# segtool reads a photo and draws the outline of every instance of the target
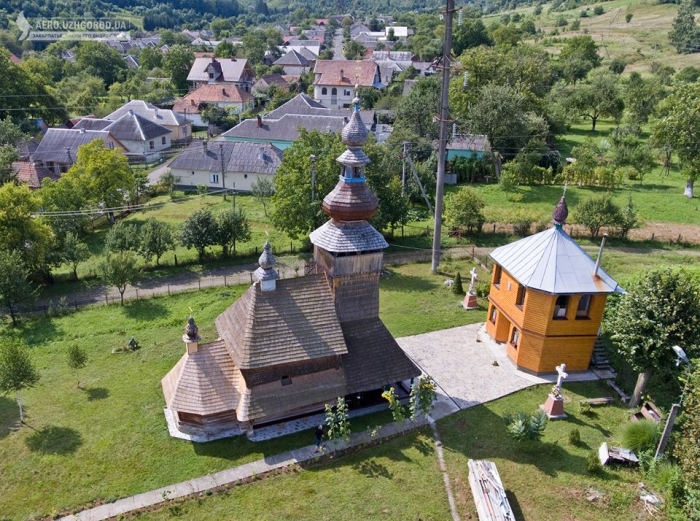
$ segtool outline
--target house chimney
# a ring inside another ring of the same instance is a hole
[[[222,87],[222,95],[225,96],[226,96],[226,91],[224,87]]]
[[[194,107],[195,103],[194,99],[190,99],[192,107],[193,105]]]
[[[80,128],[80,132],[81,134],[85,134],[86,130],[85,128]]]
[[[157,106],[155,109],[155,117],[159,117],[159,112]]]
[[[203,148],[203,152],[206,153],[207,151],[207,141],[205,140],[202,141]]]
[[[339,72],[340,74],[340,81],[342,81],[344,76],[344,70],[342,69],[341,68]]]
[[[266,160],[265,159],[265,148],[262,146],[260,146],[259,149],[258,159],[262,161]]]
[[[602,237],[597,259],[596,262],[593,275],[594,277],[598,278],[598,271],[600,267],[604,245],[609,234],[605,233],[604,233]]]
[[[129,109],[129,115],[134,116],[134,112],[133,109]]]
[[[258,128],[262,128],[262,119],[260,115],[257,115],[257,126]]]

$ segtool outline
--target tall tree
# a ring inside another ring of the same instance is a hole
[[[195,211],[188,217],[183,224],[180,235],[181,243],[188,249],[195,248],[198,253],[199,261],[203,262],[206,248],[216,243],[216,238],[217,228],[214,216],[208,208],[204,208]]]
[[[106,250],[112,253],[130,251],[136,252],[139,248],[141,241],[141,235],[140,231],[136,225],[120,221],[113,225],[109,230],[105,236],[104,244]]]
[[[113,253],[108,252],[99,261],[97,267],[98,274],[105,284],[116,287],[120,294],[121,306],[123,303],[124,293],[128,285],[134,285],[138,280],[141,272],[137,266],[137,260],[134,252],[122,252]]]
[[[338,164],[335,159],[344,152],[345,148],[342,144],[339,135],[330,133],[321,133],[315,130],[311,131],[301,128],[299,138],[286,150],[282,161],[275,177],[275,193],[272,197],[273,209],[271,213],[271,221],[276,228],[285,232],[293,239],[305,236],[328,219],[321,210],[321,202],[324,196],[332,190],[338,179]],[[315,185],[312,190],[312,169],[315,170]]]
[[[14,337],[5,337],[0,340],[0,392],[6,393],[15,392],[20,415],[20,422],[23,423],[24,419],[23,409],[20,397],[20,392],[25,389],[35,386],[40,377],[32,361],[27,347],[21,339]]]
[[[693,198],[694,182],[700,173],[700,156],[697,149],[700,142],[700,84],[684,84],[675,85],[671,94],[659,104],[656,117],[652,123],[651,143],[660,149],[669,149],[675,151],[679,158],[686,178],[685,193],[688,198]]]
[[[113,83],[122,80],[126,72],[127,68],[126,63],[119,52],[115,49],[102,42],[94,41],[83,41],[77,49],[75,63],[79,70],[85,71],[92,76],[96,76],[102,79],[107,87]]]
[[[624,88],[624,100],[625,110],[630,124],[639,127],[648,122],[649,118],[653,113],[660,100],[664,97],[665,93],[664,87],[656,77],[644,78],[637,72],[633,71],[630,75]]]
[[[602,60],[598,53],[598,46],[590,35],[580,35],[567,39],[559,55],[559,66],[563,77],[570,83],[574,83],[586,77],[589,72],[600,65]]]
[[[244,242],[250,240],[251,236],[250,229],[250,225],[244,212],[240,209],[227,208],[216,215],[216,238],[215,243],[222,246],[223,256],[227,257],[230,250],[235,254],[237,242]]]
[[[78,148],[77,160],[69,170],[58,182],[62,183],[64,178],[73,183],[81,190],[85,200],[95,206],[102,205],[107,208],[122,207],[125,201],[125,193],[132,191],[134,184],[134,178],[125,155],[119,149],[110,149],[106,147],[104,142],[100,140],[95,140]],[[109,211],[110,218],[113,222],[113,213]]]
[[[180,93],[183,94],[187,92],[187,77],[194,62],[194,54],[188,46],[182,45],[175,45],[168,50],[164,56],[163,61],[163,70],[170,75],[172,82]]]
[[[157,267],[159,264],[159,260],[164,253],[173,249],[175,245],[175,236],[171,225],[165,222],[156,220],[155,218],[149,218],[140,229],[140,242],[139,251],[149,263],[152,257],[155,257]]]
[[[434,120],[435,114],[439,114],[440,90],[440,85],[437,79],[432,77],[418,79],[409,94],[401,99],[396,109],[396,120],[390,142],[396,146],[400,146],[404,140],[414,143],[413,148],[421,156],[428,156],[432,151],[432,141],[438,138],[439,132],[439,126]]]
[[[480,233],[482,227],[485,221],[483,211],[485,203],[472,188],[462,187],[457,191],[449,194],[445,201],[445,221],[449,226],[457,229],[462,228],[466,229],[467,233]]]
[[[81,389],[80,380],[78,374],[79,370],[86,366],[88,360],[88,356],[86,351],[76,344],[71,344],[68,349],[67,354],[67,363],[70,369],[74,370],[76,372],[77,388]]]
[[[37,291],[29,280],[29,271],[25,266],[19,254],[15,251],[8,251],[0,250],[0,303],[8,310],[13,326],[17,326],[17,316],[19,312],[20,306],[24,303],[33,301],[36,297]]]
[[[700,30],[695,20],[695,15],[697,8],[697,3],[692,0],[686,0],[682,2],[677,15],[673,23],[673,28],[668,34],[670,43],[675,47],[678,53],[683,54],[687,54],[700,52]]]
[[[685,419],[680,426],[680,433],[674,444],[674,455],[681,470],[681,478],[683,486],[683,493],[680,499],[687,519],[697,521],[699,512],[697,502],[700,497],[700,443],[697,442],[700,438],[700,364],[696,363],[686,375],[685,388],[683,403],[683,415]]]
[[[54,237],[51,228],[45,224],[41,217],[36,217],[32,215],[40,209],[40,198],[25,185],[7,184],[0,186],[0,235],[2,242],[0,249],[16,252],[24,264],[30,271],[35,272],[42,268],[53,242]]]
[[[675,355],[671,348],[674,344],[681,346],[692,359],[700,353],[700,293],[694,278],[684,271],[667,269],[661,270],[654,269],[646,272],[636,280],[627,289],[629,293],[619,298],[619,302],[606,309],[605,327],[618,351],[640,375],[629,407],[637,406],[653,370],[666,372],[675,366]]]
[[[0,146],[0,185],[16,181],[17,177],[14,169],[12,163],[19,159],[18,150],[14,145],[5,144]]]

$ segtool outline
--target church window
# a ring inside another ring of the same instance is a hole
[[[321,91],[322,95],[327,95],[327,88],[325,87],[323,87]]]
[[[555,319],[566,319],[567,311],[569,303],[569,295],[559,295],[556,300],[555,307],[553,317]]]
[[[492,306],[491,308],[490,321],[495,324],[497,317],[497,310],[495,306]]]
[[[526,289],[523,285],[519,285],[517,290],[516,301],[516,306],[521,307],[521,309],[523,305],[525,300]]]
[[[513,328],[511,338],[511,342],[510,340],[511,345],[517,349],[519,342],[520,331],[517,328]]]
[[[582,295],[579,300],[576,313],[576,319],[587,319],[589,316],[590,308],[592,299],[592,295]]]
[[[500,285],[501,280],[502,270],[501,266],[497,265],[495,265],[493,277],[493,285],[498,286]]]

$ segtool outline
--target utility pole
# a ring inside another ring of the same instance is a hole
[[[220,161],[220,165],[222,181],[223,197],[224,201],[226,201],[225,177],[225,166],[224,157],[223,142],[221,142],[219,148]]]
[[[405,195],[406,177],[406,168],[407,154],[408,142],[403,142],[402,169],[402,196]]]
[[[436,273],[440,262],[441,246],[441,226],[444,189],[445,163],[447,135],[448,131],[447,126],[449,115],[448,107],[449,95],[450,65],[450,60],[452,41],[452,17],[454,10],[454,0],[447,0],[445,14],[445,37],[442,64],[443,73],[442,82],[440,124],[437,181],[435,208],[435,217],[432,258],[431,272]]]

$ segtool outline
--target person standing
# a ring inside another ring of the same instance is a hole
[[[323,425],[321,424],[316,428],[315,433],[315,443],[316,447],[314,451],[314,452],[318,452],[318,451],[323,449],[322,443],[323,445],[324,434]]]

